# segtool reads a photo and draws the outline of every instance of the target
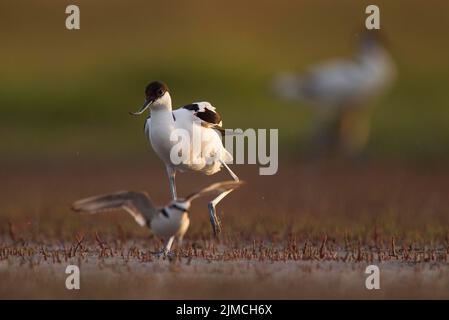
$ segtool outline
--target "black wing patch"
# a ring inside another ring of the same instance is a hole
[[[182,107],[185,109],[190,110],[196,112],[200,109],[199,108],[198,104],[190,104]]]
[[[197,112],[196,115],[197,117],[206,122],[213,124],[219,124],[221,121],[221,116],[217,113],[208,109],[203,110],[205,111]]]
[[[182,108],[189,110],[194,111],[195,116],[207,123],[211,124],[218,125],[221,123],[222,119],[220,114],[214,111],[207,108],[202,109],[201,111],[200,108],[198,104],[190,104],[185,106]]]

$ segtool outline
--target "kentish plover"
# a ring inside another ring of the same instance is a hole
[[[150,228],[154,234],[167,240],[162,251],[155,254],[166,253],[170,251],[174,238],[177,237],[179,246],[181,245],[181,241],[189,226],[190,221],[188,215],[192,200],[204,196],[218,194],[235,189],[242,185],[243,181],[226,181],[213,184],[197,192],[192,193],[184,199],[179,198],[160,208],[155,207],[146,192],[121,191],[109,194],[96,196],[76,201],[72,205],[72,209],[76,211],[82,211],[90,213],[98,213],[108,211],[121,209],[130,213],[137,223],[141,226],[146,226]]]

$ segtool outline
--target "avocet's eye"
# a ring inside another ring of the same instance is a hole
[[[160,88],[157,92],[158,96],[162,96],[163,94],[163,90],[161,89]]]

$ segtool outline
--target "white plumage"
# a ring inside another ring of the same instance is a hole
[[[167,164],[179,171],[198,171],[207,175],[211,175],[221,170],[222,162],[232,162],[232,155],[224,148],[219,131],[213,128],[221,127],[222,121],[217,124],[211,124],[197,117],[195,111],[183,107],[172,111],[168,108],[163,108],[153,109],[150,117],[146,120],[145,129],[145,133],[157,155]],[[170,156],[172,149],[177,144],[180,150],[188,150],[189,153],[185,160],[178,164],[172,163]],[[182,129],[188,134],[189,140],[184,139],[173,141],[167,138],[174,133],[176,129]],[[200,113],[208,112],[212,112],[216,113],[215,109],[209,102],[200,102],[192,104],[198,106]],[[193,146],[193,138],[200,142],[200,148],[196,149]],[[161,97],[163,103],[169,97]],[[166,96],[170,95],[167,91]]]
[[[169,179],[171,195],[173,200],[177,199],[175,177],[177,171],[193,171],[211,175],[219,171],[223,165],[235,181],[239,180],[226,163],[232,161],[232,155],[224,148],[220,135],[222,123],[221,117],[213,106],[208,102],[199,102],[190,104],[172,111],[172,101],[168,88],[164,83],[156,81],[149,84],[145,90],[146,99],[140,110],[131,114],[140,116],[147,108],[151,108],[151,116],[147,118],[145,125],[145,134],[149,140],[154,151],[165,164]],[[209,203],[210,220],[215,234],[219,233],[221,227],[214,207],[233,190],[227,190]]]

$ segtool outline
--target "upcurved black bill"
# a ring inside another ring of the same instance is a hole
[[[138,116],[142,114],[153,102],[153,100],[149,101],[150,100],[145,100],[144,104],[142,106],[138,111],[134,112],[130,112],[129,114],[134,116]]]

